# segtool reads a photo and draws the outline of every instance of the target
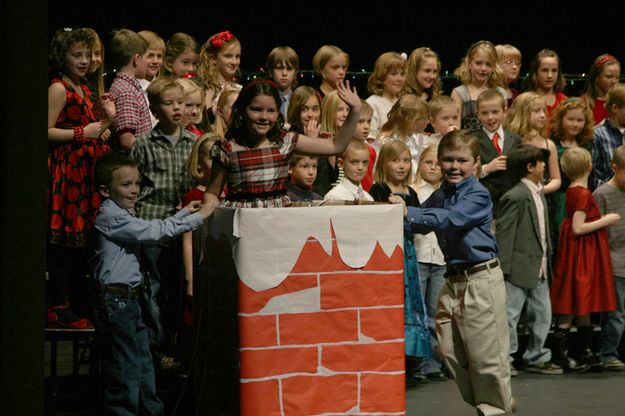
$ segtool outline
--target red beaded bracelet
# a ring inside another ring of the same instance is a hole
[[[84,134],[84,127],[82,126],[77,126],[73,128],[74,134],[74,140],[77,144],[81,144],[84,143],[85,139]]]

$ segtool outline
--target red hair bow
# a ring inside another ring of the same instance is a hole
[[[215,35],[214,35],[210,42],[212,46],[216,48],[220,48],[226,43],[230,42],[234,37],[234,36],[231,32],[227,31],[223,31],[219,33]]]

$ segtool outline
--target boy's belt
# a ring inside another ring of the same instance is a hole
[[[447,271],[445,274],[446,277],[456,276],[460,275],[465,276],[476,273],[488,270],[495,267],[499,266],[498,258],[490,261],[485,262],[475,265],[447,265]]]
[[[125,286],[102,285],[101,288],[102,291],[116,296],[128,299],[135,299],[139,298],[140,292],[139,287],[134,288],[129,286],[123,287]]]

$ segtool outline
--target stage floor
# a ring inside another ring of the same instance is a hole
[[[625,414],[625,372],[615,372],[568,374],[556,376],[540,375],[522,372],[512,380],[513,395],[518,403],[517,415],[548,416],[620,416]],[[81,365],[79,375],[72,376],[72,356],[71,343],[67,341],[58,341],[58,375],[55,381],[49,377],[50,344],[46,341],[46,415],[63,416],[75,415],[86,416],[96,415],[95,405],[97,397],[95,380],[88,373],[88,365]],[[474,410],[463,402],[453,380],[441,382],[428,382],[406,392],[407,415],[465,416],[475,414]],[[158,381],[159,395],[167,407],[167,415],[171,415],[178,401],[178,408],[175,415],[186,416],[193,414],[188,396],[182,393],[186,378],[171,375],[166,377],[160,377]],[[54,390],[56,396],[51,395]]]

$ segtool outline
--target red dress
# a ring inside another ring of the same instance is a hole
[[[99,157],[109,152],[109,145],[98,139],[85,138],[84,143],[80,145],[72,141],[61,145],[50,142],[48,156],[49,179],[48,196],[48,219],[49,239],[51,243],[71,247],[86,247],[88,234],[93,227],[96,214],[100,204],[99,194],[94,184],[94,164]],[[52,83],[59,82],[66,88],[66,103],[57,120],[55,127],[66,129],[71,129],[76,126],[84,126],[97,121],[92,100],[92,93],[86,85],[82,83],[83,98],[68,83],[61,79],[54,79]]]
[[[573,235],[572,222],[573,216],[576,211],[584,211],[587,215],[586,222],[593,222],[601,217],[599,207],[588,189],[579,186],[569,187],[566,193],[566,216],[560,228],[560,241],[551,289],[551,300],[554,313],[559,314],[580,316],[595,312],[611,311],[616,310],[616,296],[611,264],[607,235],[605,228],[586,234],[578,236]]]

